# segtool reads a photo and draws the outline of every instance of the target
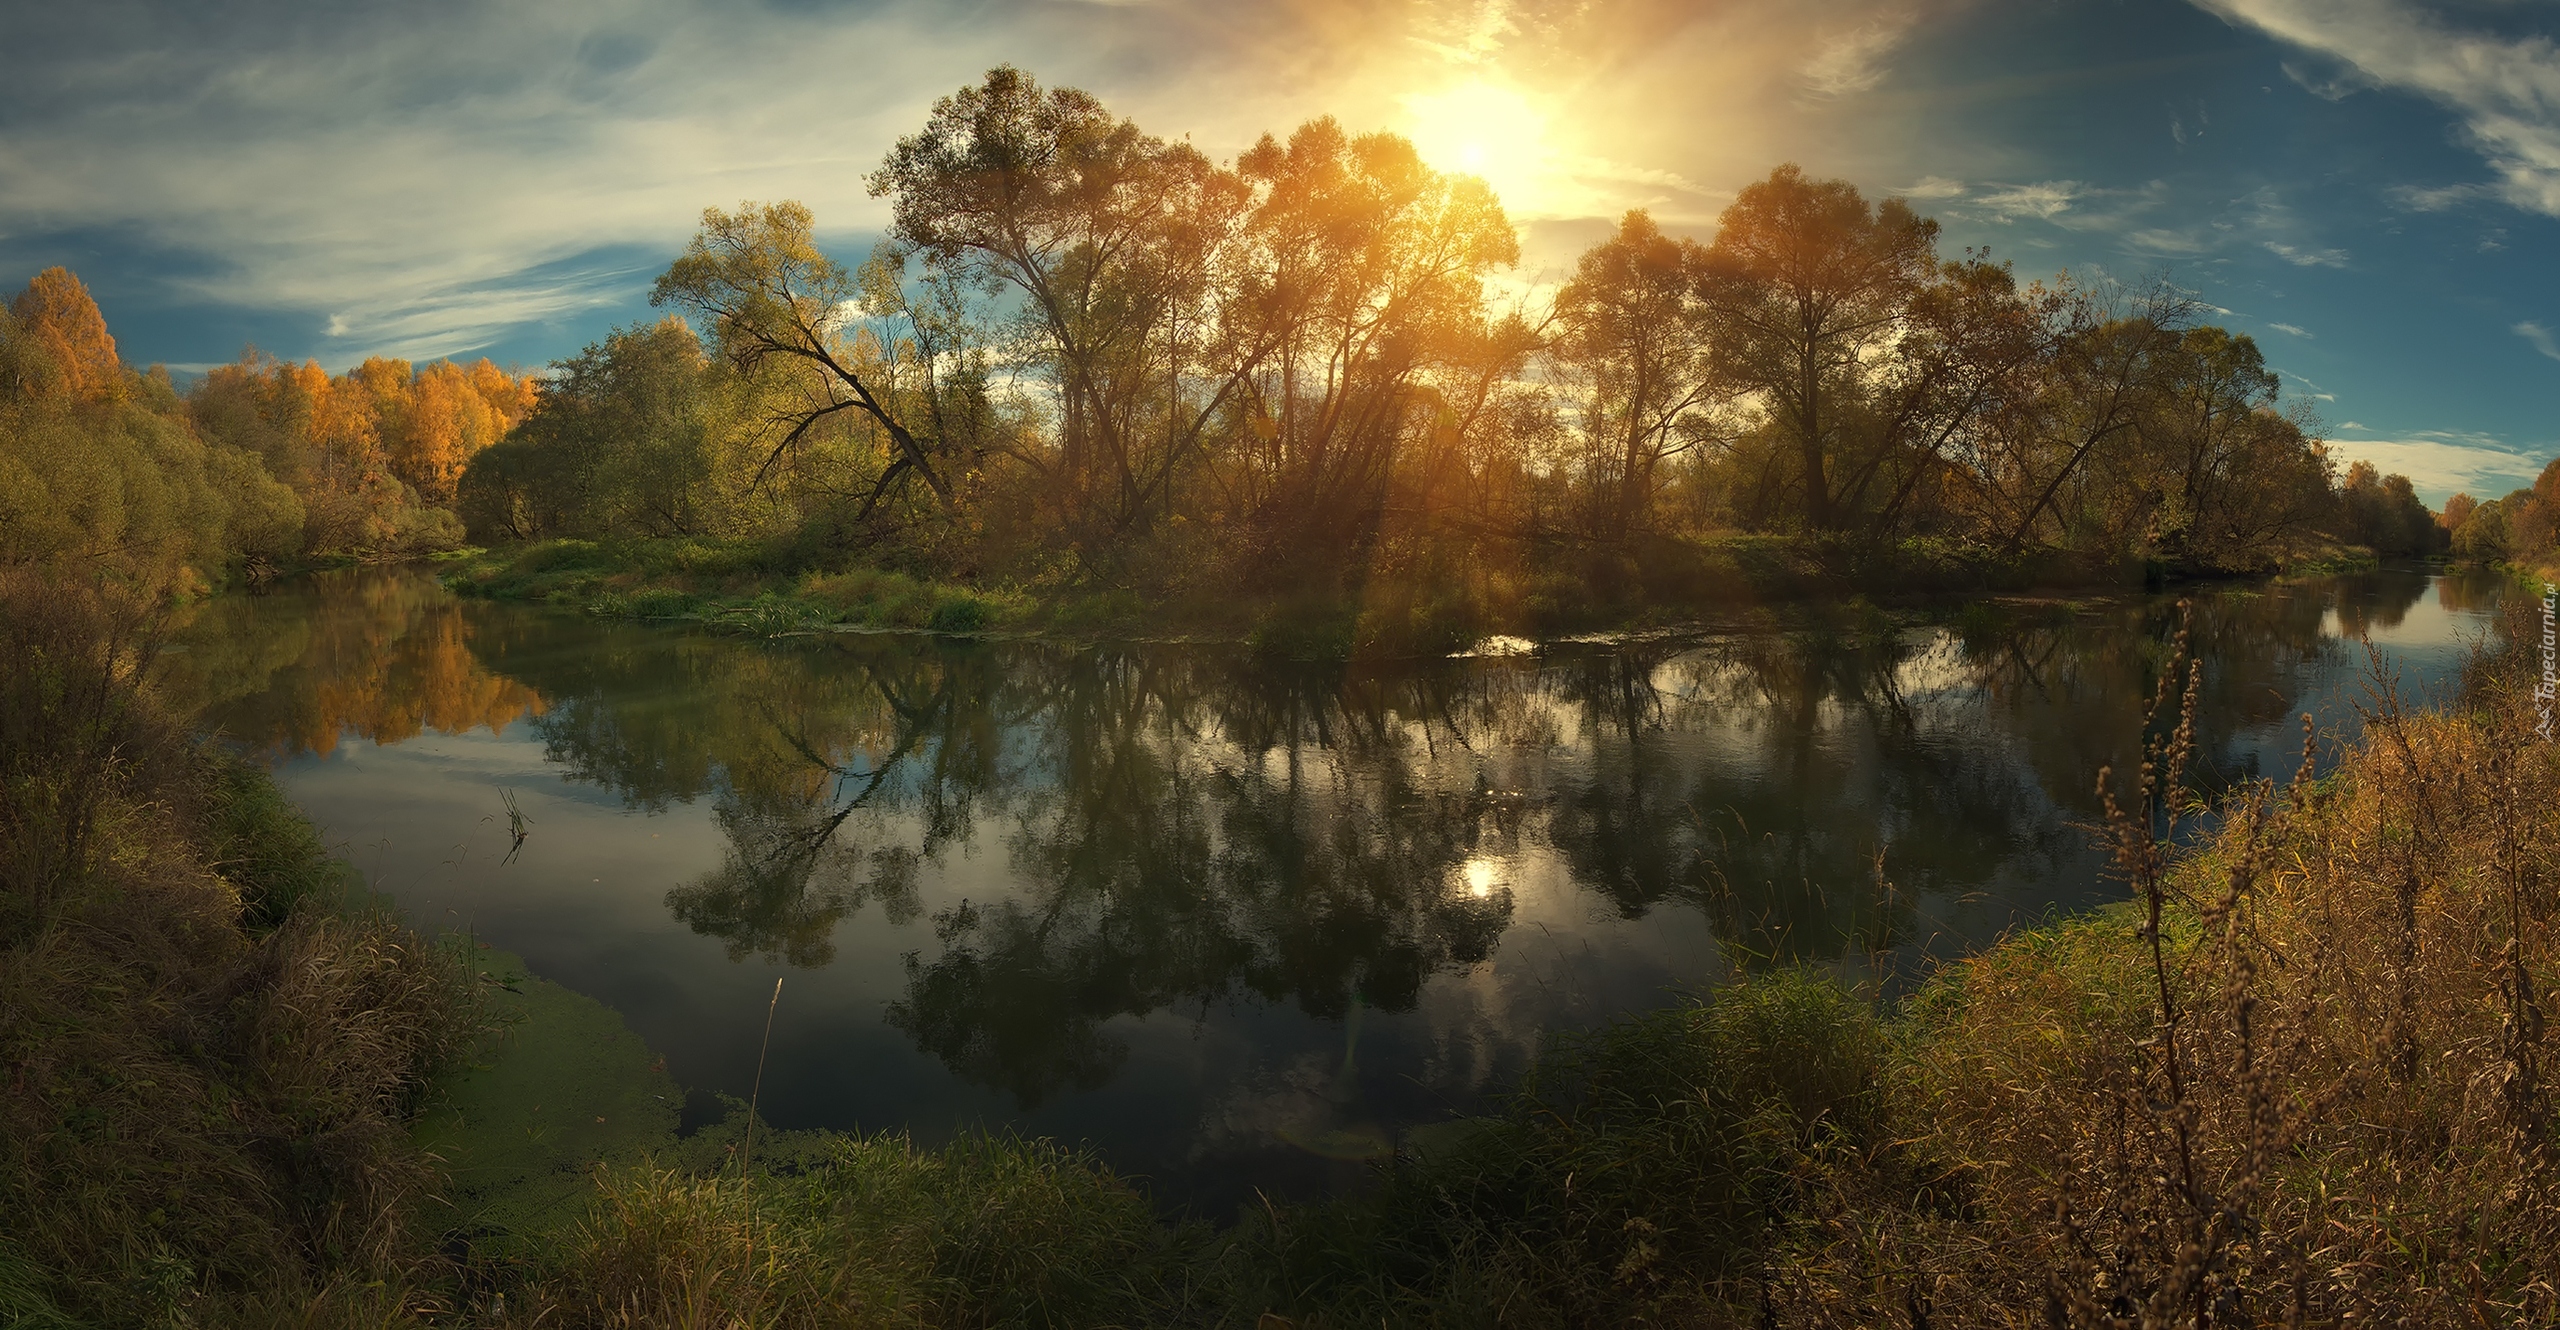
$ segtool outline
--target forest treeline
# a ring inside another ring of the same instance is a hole
[[[652,292],[667,318],[618,330],[541,374],[374,358],[339,376],[250,352],[180,392],[165,373],[123,367],[96,306],[68,271],[41,273],[0,320],[0,559],[103,558],[219,579],[224,567],[553,539],[697,538],[756,546],[773,572],[872,566],[964,586],[1336,598],[1381,580],[1471,605],[1645,600],[1718,575],[1699,551],[1738,539],[1778,541],[1836,569],[1911,559],[2084,581],[2132,569],[2263,570],[2346,547],[2530,561],[2553,547],[2560,475],[2500,500],[2429,513],[2406,478],[2334,463],[2306,402],[2288,398],[2253,340],[2202,320],[2203,304],[2163,280],[2138,289],[2068,275],[2026,283],[1982,250],[1944,257],[1934,220],[1787,165],[1743,189],[1706,242],[1674,236],[1636,210],[1550,290],[1515,284],[1516,231],[1483,181],[1431,169],[1406,140],[1317,119],[1222,162],[1118,118],[1094,98],[1003,67],[942,101],[867,180],[892,209],[890,236],[857,268],[828,257],[800,203],[715,208]]]
[[[59,267],[40,272],[0,313],[0,564],[109,567],[147,579],[205,586],[239,571],[286,567],[316,556],[405,554],[457,546],[464,534],[450,507],[464,465],[524,420],[538,399],[538,381],[482,360],[470,366],[373,358],[335,378],[315,363],[292,365],[250,351],[181,392],[165,370],[126,367],[96,303],[76,276]]]
[[[1404,139],[1315,120],[1222,163],[1116,117],[1094,98],[1001,67],[938,105],[867,180],[892,210],[891,236],[857,269],[822,253],[811,211],[793,202],[713,211],[653,294],[678,319],[621,330],[562,365],[533,416],[465,472],[459,502],[475,539],[796,533],[804,544],[945,576],[1302,588],[1371,577],[1516,576],[1738,531],[1870,543],[1929,537],[1987,549],[2218,568],[2263,568],[2326,540],[2405,555],[2440,549],[2446,537],[2404,478],[2334,468],[2308,410],[2288,399],[2252,339],[2200,321],[2201,304],[2163,281],[2140,291],[2064,277],[2027,284],[1982,252],[1942,257],[1934,221],[1786,165],[1743,190],[1707,243],[1677,238],[1634,211],[1551,292],[1514,292],[1515,230],[1481,180],[1433,171]]]

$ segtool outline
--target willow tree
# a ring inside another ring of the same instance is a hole
[[[1832,529],[1838,513],[1826,460],[1866,389],[1865,380],[1913,319],[1916,300],[1937,275],[1936,222],[1918,216],[1898,197],[1872,205],[1847,181],[1814,181],[1790,163],[1745,188],[1723,214],[1698,287],[1714,327],[1720,368],[1738,386],[1761,395],[1781,436],[1796,455],[1803,519],[1809,530]]]
[[[1243,181],[1191,147],[1147,136],[1084,91],[1043,88],[1021,71],[1005,65],[936,104],[923,130],[898,141],[868,188],[892,201],[894,237],[934,271],[991,294],[1018,297],[1018,329],[1055,393],[1056,437],[1051,452],[1027,456],[1087,535],[1110,538],[1144,524],[1168,505],[1178,472],[1203,450],[1258,350],[1229,344],[1213,314],[1219,273],[1232,254],[1249,193]]]
[[[848,417],[870,421],[889,443],[889,454],[862,505],[865,514],[908,477],[921,480],[946,510],[955,503],[955,490],[946,472],[947,442],[917,435],[893,385],[898,366],[896,344],[863,343],[852,326],[860,307],[861,288],[854,274],[817,249],[811,211],[799,202],[706,209],[699,233],[653,288],[651,302],[690,311],[707,322],[716,352],[741,375],[772,390],[767,400],[774,440],[755,473],[757,486],[829,423]]]
[[[1646,211],[1627,212],[1616,234],[1581,255],[1574,276],[1557,292],[1555,359],[1573,383],[1580,411],[1583,456],[1579,470],[1588,493],[1586,523],[1602,538],[1623,535],[1648,521],[1662,466],[1702,441],[1703,409],[1721,396],[1712,361],[1710,327],[1697,293],[1707,274],[1706,250],[1695,242],[1665,236]]]
[[[1243,265],[1233,280],[1224,315],[1231,345],[1261,348],[1239,398],[1244,422],[1228,474],[1245,511],[1267,535],[1315,548],[1355,552],[1377,528],[1393,477],[1422,448],[1463,440],[1497,382],[1515,367],[1529,344],[1517,327],[1489,317],[1482,283],[1488,271],[1517,261],[1517,237],[1490,189],[1476,177],[1443,174],[1425,165],[1409,142],[1392,134],[1351,135],[1328,117],[1301,125],[1284,144],[1268,135],[1239,158],[1238,169],[1255,190]]]

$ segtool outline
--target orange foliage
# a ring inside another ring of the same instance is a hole
[[[122,372],[114,341],[98,308],[79,278],[59,265],[40,272],[10,306],[20,330],[44,348],[55,370],[50,382],[39,386],[38,392],[91,400],[112,396],[122,382]]]
[[[391,644],[379,670],[334,675],[320,683],[307,727],[293,739],[300,748],[323,755],[333,750],[340,735],[348,730],[379,745],[399,743],[430,729],[442,734],[461,734],[480,727],[496,734],[514,720],[543,711],[540,695],[514,681],[483,669],[467,647],[459,615],[448,614]]]
[[[391,458],[393,467],[432,503],[451,504],[463,468],[473,455],[497,441],[511,424],[474,382],[476,375],[448,361],[432,365],[418,373],[412,387],[407,424],[401,447]],[[483,359],[481,363],[504,381],[505,375]]]
[[[449,505],[460,473],[473,455],[493,444],[530,412],[540,390],[536,378],[511,375],[485,358],[467,367],[443,360],[418,369],[404,360],[375,357],[333,380],[315,361],[292,366],[252,351],[239,364],[211,370],[200,399],[249,399],[266,426],[322,453],[344,473],[354,476],[386,470],[411,486],[429,503]]]
[[[458,607],[447,602],[416,617],[390,616],[365,624],[353,640],[330,641],[322,648],[331,668],[307,681],[309,691],[291,700],[266,737],[274,752],[328,755],[348,733],[381,745],[401,743],[427,730],[454,735],[485,727],[495,735],[513,721],[545,711],[542,696],[520,683],[486,669],[468,647],[468,628]]]

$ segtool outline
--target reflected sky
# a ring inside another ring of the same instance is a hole
[[[337,847],[423,926],[465,929],[621,1010],[686,1085],[745,1095],[774,977],[786,979],[761,1093],[779,1125],[910,1129],[929,1142],[975,1124],[1093,1142],[1170,1204],[1221,1216],[1252,1197],[1351,1187],[1406,1128],[1464,1110],[1525,1067],[1547,1031],[1586,1027],[1744,967],[1801,960],[1889,984],[2016,924],[2112,895],[2078,825],[2094,816],[2094,772],[2133,753],[2175,611],[2163,600],[1973,606],[1939,626],[1552,646],[1541,654],[1302,667],[1198,645],[1090,648],[869,633],[760,641],[451,598],[420,572],[338,573],[268,595],[210,601],[182,631],[168,684],[215,729],[262,756]],[[2295,768],[2301,711],[2351,736],[2368,635],[2413,696],[2446,686],[2495,613],[2494,582],[2391,573],[2196,593],[2206,787]],[[513,792],[532,834],[512,861],[501,790]]]

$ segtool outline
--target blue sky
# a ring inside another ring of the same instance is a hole
[[[834,245],[858,258],[885,216],[860,179],[938,97],[1002,60],[1093,92],[1149,130],[1224,155],[1315,114],[1412,133],[1428,152],[1484,169],[1524,227],[1523,285],[1547,284],[1630,206],[1703,237],[1735,190],[1782,161],[1908,198],[1944,223],[1947,252],[1983,244],[2024,274],[2175,282],[2258,340],[2292,392],[2316,404],[2339,453],[2410,473],[2430,500],[2524,484],[2560,446],[2560,6],[2504,0],[2425,5],[2399,0],[1810,0],[1796,4],[1586,0],[1398,4],[1376,0],[986,0],[965,4],[624,0],[587,4],[90,3],[0,12],[0,283],[65,263],[96,292],[128,359],[198,368],[258,347],[339,368],[374,353],[542,364],[648,312],[644,291],[708,205],[788,197],[809,201]]]

